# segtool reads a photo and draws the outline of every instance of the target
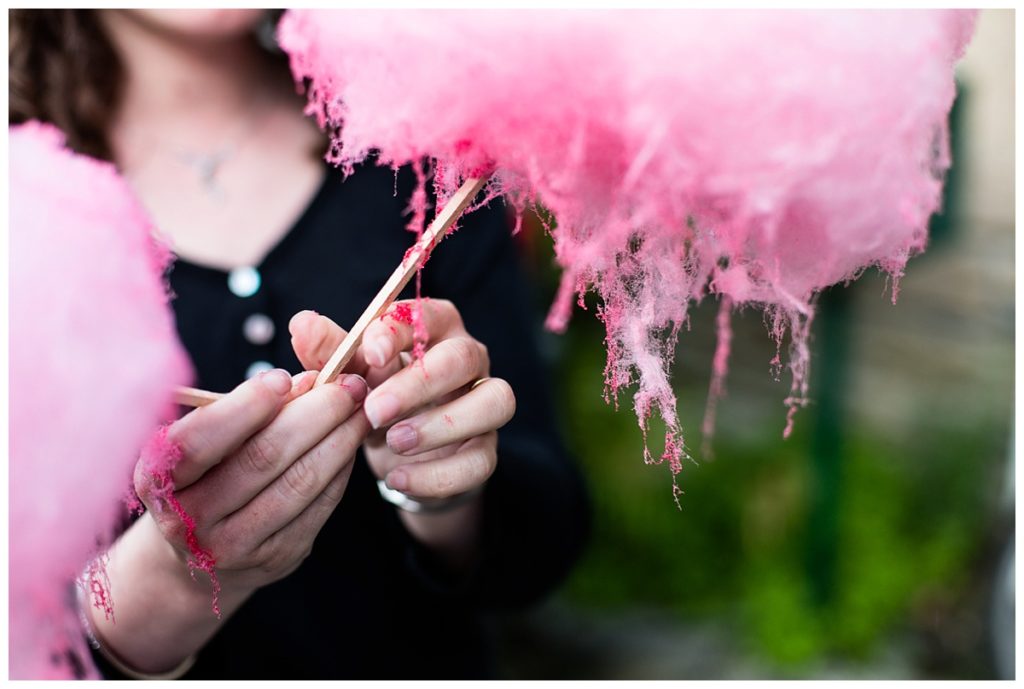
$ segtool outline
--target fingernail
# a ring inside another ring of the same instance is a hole
[[[374,366],[381,367],[387,363],[390,351],[390,341],[384,337],[376,337],[369,344],[368,353],[372,358],[366,361]]]
[[[360,376],[356,374],[347,374],[339,378],[339,384],[348,391],[354,402],[358,404],[364,400],[367,396],[368,388],[366,381]]]
[[[392,450],[397,453],[402,453],[415,448],[418,443],[418,433],[410,424],[400,424],[390,428],[386,435],[387,443]]]
[[[270,389],[278,395],[282,395],[290,391],[292,386],[292,378],[287,372],[281,369],[274,369],[264,373],[260,376],[260,380]]]
[[[388,474],[385,481],[388,487],[394,490],[403,491],[408,488],[408,478],[405,472],[397,469]]]
[[[371,395],[366,399],[365,406],[365,412],[373,428],[377,429],[389,422],[400,412],[400,403],[397,397],[390,393],[375,393]]]
[[[303,384],[303,380],[307,372],[302,372],[291,377],[291,385],[289,389],[289,393],[295,393]]]

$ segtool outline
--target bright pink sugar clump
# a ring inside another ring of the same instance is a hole
[[[190,365],[177,339],[162,276],[170,254],[154,242],[146,215],[112,165],[69,152],[59,131],[49,126],[31,123],[10,128],[10,646],[10,674],[13,679],[71,678],[78,663],[90,677],[96,675],[83,644],[74,588],[76,578],[83,574],[88,597],[105,614],[113,614],[101,565],[92,559],[110,539],[124,509],[122,499],[144,441],[172,409],[172,386],[190,381]]]
[[[398,303],[393,306],[392,309],[385,314],[381,316],[382,319],[387,316],[391,317],[397,322],[411,325],[413,322],[413,314],[411,306],[407,303]]]
[[[335,134],[330,159],[348,168],[375,152],[379,163],[395,166],[431,159],[441,202],[464,178],[494,171],[490,194],[503,193],[519,209],[538,201],[553,213],[556,258],[564,269],[563,286],[548,322],[554,329],[565,327],[575,294],[594,290],[603,302],[598,314],[607,328],[606,383],[611,395],[635,383],[634,406],[643,429],[656,411],[668,426],[664,457],[675,474],[685,456],[668,371],[690,305],[711,294],[729,298],[733,309],[754,305],[763,309],[780,351],[789,332],[790,414],[806,402],[812,297],[825,286],[853,279],[868,266],[879,266],[898,282],[909,256],[924,249],[928,219],[938,208],[949,158],[947,118],[955,93],[953,70],[973,31],[975,11],[698,11],[312,11],[287,12],[278,31],[297,80],[309,79],[310,111]],[[722,390],[728,343],[716,355],[714,389]],[[727,338],[729,307],[718,321]]]

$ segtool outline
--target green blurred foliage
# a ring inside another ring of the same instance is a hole
[[[788,380],[772,381],[768,362],[775,350],[757,315],[750,311],[734,319],[735,344],[727,396],[721,403],[713,456],[687,462],[677,481],[684,492],[678,509],[672,498],[672,478],[667,465],[644,465],[642,436],[628,394],[620,396],[618,411],[603,400],[604,334],[591,309],[578,310],[567,334],[551,338],[565,433],[586,471],[594,502],[594,532],[590,548],[569,582],[564,595],[577,606],[612,613],[637,606],[671,611],[683,619],[728,618],[740,632],[741,645],[794,674],[826,655],[859,658],[871,653],[887,634],[910,625],[920,607],[964,584],[979,542],[992,521],[995,489],[1005,469],[1008,436],[1004,418],[972,429],[943,431],[936,419],[924,418],[896,438],[876,429],[840,420],[839,479],[835,509],[834,575],[826,601],[813,595],[819,573],[808,545],[814,476],[811,458],[816,425],[824,422],[814,404],[798,413],[794,434],[782,440]],[[716,303],[709,301],[693,309],[690,332],[683,332],[673,374],[688,450],[696,455],[713,350]],[[525,245],[545,299],[555,291],[550,249],[543,239]],[[648,433],[655,457],[660,454],[661,429],[654,423]],[[849,288],[878,291],[878,280]],[[812,379],[812,398],[821,378]],[[815,367],[829,366],[816,357]]]
[[[618,412],[604,403],[601,374],[604,354],[599,331],[577,326],[568,335],[562,385],[567,434],[586,469],[594,500],[595,532],[590,550],[568,586],[568,598],[582,606],[609,609],[640,605],[674,610],[681,616],[736,615],[755,650],[784,665],[806,663],[825,653],[867,654],[878,639],[908,617],[919,594],[956,585],[965,577],[975,545],[991,516],[989,490],[1005,456],[1005,428],[979,428],[975,436],[925,436],[913,457],[879,437],[860,434],[848,439],[842,460],[835,592],[827,604],[816,603],[810,591],[814,571],[806,563],[810,428],[815,421],[811,408],[800,412],[793,437],[783,441],[780,424],[759,429],[760,442],[737,441],[721,430],[714,440],[715,458],[687,464],[677,480],[684,491],[677,510],[672,498],[668,466],[645,466],[642,459],[642,435],[624,396]],[[697,428],[702,401],[679,390],[685,429]],[[776,383],[780,400],[786,385]],[[656,426],[649,437],[660,437]]]

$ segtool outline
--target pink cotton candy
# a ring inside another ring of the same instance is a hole
[[[105,613],[112,612],[101,564],[90,563],[114,532],[140,448],[172,409],[172,387],[190,381],[190,364],[177,339],[162,274],[171,255],[153,240],[146,215],[112,165],[76,155],[64,148],[61,132],[47,125],[32,123],[10,128],[10,676],[16,679],[73,677],[76,663],[94,678],[77,612],[75,580],[82,573],[95,596],[85,595]]]
[[[494,172],[491,194],[504,193],[518,208],[539,201],[555,216],[554,249],[565,276],[548,325],[564,329],[575,294],[595,290],[603,302],[598,312],[607,329],[606,383],[613,398],[621,388],[638,383],[633,402],[643,430],[656,410],[668,427],[664,457],[676,473],[685,454],[668,375],[679,329],[686,323],[689,306],[710,294],[730,299],[733,308],[762,307],[780,351],[789,332],[790,414],[806,402],[812,298],[825,286],[852,279],[868,266],[880,266],[898,282],[908,258],[926,246],[928,219],[939,207],[944,172],[949,166],[947,118],[954,96],[953,67],[972,34],[975,11],[295,11],[287,12],[278,31],[297,78],[309,84],[310,111],[335,133],[330,159],[348,168],[376,151],[379,163],[396,166],[431,158],[442,197],[466,177]],[[716,355],[713,389],[722,390],[728,343]],[[728,337],[727,313],[723,314],[719,334]]]

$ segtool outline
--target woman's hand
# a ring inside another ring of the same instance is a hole
[[[169,427],[166,438],[180,447],[182,455],[172,472],[176,498],[193,521],[199,546],[213,555],[221,587],[220,606],[226,618],[256,589],[284,577],[298,567],[311,550],[314,538],[343,496],[352,467],[352,458],[371,428],[360,408],[368,390],[365,381],[357,375],[340,376],[337,382],[310,390],[316,375],[309,371],[293,378],[280,369],[251,378],[218,401],[187,414]],[[211,589],[192,581],[185,563],[189,556],[185,526],[174,510],[168,509],[149,467],[141,459],[135,473],[135,489],[148,510],[112,547],[107,568],[117,623],[91,616],[102,645],[125,664],[145,673],[167,670],[203,646],[222,623],[211,612]]]
[[[489,360],[486,347],[467,333],[457,309],[449,300],[429,299],[421,302],[426,345],[422,358],[406,366],[407,354],[414,346],[414,327],[404,315],[417,308],[414,302],[396,302],[385,316],[370,325],[348,369],[364,375],[371,389],[363,408],[374,430],[365,442],[366,457],[374,473],[392,488],[420,500],[444,499],[480,488],[497,465],[497,430],[510,420],[515,410],[515,396],[506,381],[489,377]],[[455,567],[464,563],[474,546],[479,521],[473,518],[479,509],[478,501],[441,514],[401,512],[402,519],[415,537],[445,556]],[[293,347],[306,368],[321,368],[347,333],[326,317],[307,311],[295,315],[290,325]]]
[[[344,375],[330,385],[311,390],[315,374],[309,371],[292,379],[284,370],[264,372],[211,405],[193,411],[171,426],[166,437],[182,449],[182,458],[173,471],[176,498],[195,522],[195,534],[200,545],[214,556],[221,585],[253,590],[288,575],[305,559],[319,530],[341,500],[351,472],[353,455],[370,429],[363,414],[357,412],[367,394],[367,383],[358,375]],[[135,489],[167,541],[186,559],[189,553],[181,520],[172,510],[155,509],[153,478],[141,460],[135,472]]]

